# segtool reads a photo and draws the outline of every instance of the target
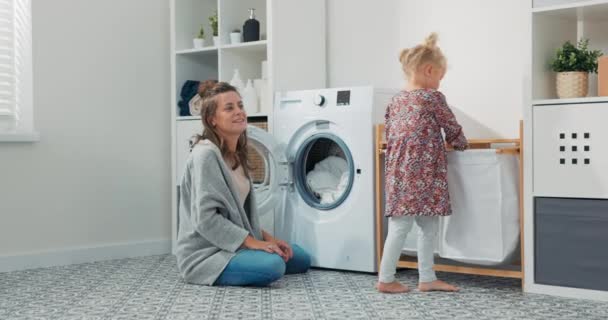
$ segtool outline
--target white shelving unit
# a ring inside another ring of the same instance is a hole
[[[237,44],[223,45],[220,47],[223,49],[233,49],[237,50],[244,52],[265,52],[267,44],[267,40],[261,40],[257,41]]]
[[[604,286],[600,281],[586,280],[585,273],[594,273],[591,269],[581,274],[578,270],[600,255],[593,241],[587,240],[599,236],[590,229],[608,224],[606,217],[596,209],[608,205],[608,193],[603,193],[607,185],[608,152],[601,141],[608,133],[603,123],[608,113],[608,97],[597,97],[597,75],[590,75],[588,97],[569,99],[557,99],[554,74],[549,65],[559,47],[568,40],[574,44],[581,38],[589,38],[591,49],[599,49],[608,55],[608,0],[533,0],[531,12],[530,72],[524,112],[524,201],[525,273],[524,288],[526,292],[608,301],[608,291],[589,288]],[[569,230],[565,219],[587,219],[583,215],[595,215],[595,224],[586,224],[590,233],[582,237],[584,230]],[[575,250],[565,248],[580,244]],[[557,263],[547,263],[555,257]],[[560,280],[546,280],[552,277]]]
[[[545,105],[553,105],[576,104],[580,104],[595,103],[606,102],[608,101],[608,97],[585,97],[583,98],[577,98],[557,99],[553,99],[533,100],[532,105],[536,106]]]
[[[262,75],[261,67],[262,61],[267,61],[267,85],[268,105],[261,106],[257,113],[247,115],[251,120],[266,122],[271,132],[273,124],[272,109],[275,92],[321,88],[326,87],[325,0],[170,0],[171,40],[171,89],[170,116],[172,132],[172,190],[179,184],[183,165],[188,151],[188,140],[193,134],[202,132],[201,118],[197,116],[179,116],[178,103],[182,86],[188,80],[202,81],[210,79],[229,82],[232,78],[234,70],[238,68],[243,81],[260,79]],[[231,44],[229,34],[234,29],[242,30],[243,23],[249,18],[249,8],[255,8],[256,19],[260,22],[260,41]],[[215,46],[212,39],[212,30],[208,20],[216,11],[218,15],[218,24],[219,44]],[[205,48],[193,49],[193,39],[202,25],[205,30]],[[172,198],[173,240],[176,235],[177,198],[179,191],[175,191]]]
[[[211,79],[230,82],[235,69],[239,69],[243,81],[258,79],[262,77],[261,64],[263,60],[268,62],[268,92],[270,96],[277,91],[319,88],[324,87],[326,82],[325,59],[325,0],[298,1],[291,0],[171,0],[171,28],[172,50],[171,54],[172,74],[172,99],[174,103],[179,100],[179,93],[185,80],[204,80]],[[229,34],[234,29],[242,30],[243,23],[248,19],[248,8],[255,8],[256,18],[260,23],[260,41],[231,44]],[[219,45],[213,45],[212,32],[208,18],[218,12],[218,27]],[[192,40],[201,26],[205,29],[205,48],[193,49]],[[271,115],[272,106],[260,106],[260,113]]]
[[[199,55],[209,53],[213,53],[217,54],[217,52],[218,48],[214,46],[210,46],[210,47],[193,49],[187,49],[179,50],[174,53],[177,55]]]

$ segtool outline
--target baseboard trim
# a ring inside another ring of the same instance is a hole
[[[0,256],[0,272],[5,272],[39,268],[83,263],[144,256],[166,254],[171,253],[171,239],[164,240],[155,240],[138,242],[122,243],[118,243],[101,246],[68,248],[59,250],[4,256]]]

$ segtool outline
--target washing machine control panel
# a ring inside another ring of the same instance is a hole
[[[336,105],[339,106],[346,106],[350,105],[350,90],[342,90],[337,92]]]
[[[322,94],[318,94],[316,95],[315,95],[313,103],[317,106],[322,107],[324,107],[325,102],[325,98]]]

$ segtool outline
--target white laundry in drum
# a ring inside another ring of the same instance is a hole
[[[306,181],[311,191],[320,198],[320,204],[329,204],[335,202],[344,192],[348,185],[349,174],[347,161],[341,157],[333,156],[329,156],[315,164],[314,169],[308,172]]]

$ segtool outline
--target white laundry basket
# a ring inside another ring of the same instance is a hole
[[[453,215],[440,219],[440,224],[436,252],[441,257],[461,262],[482,265],[500,265],[510,263],[519,252],[519,194],[518,190],[519,180],[519,160],[517,155],[496,153],[493,149],[448,152],[448,181]],[[418,229],[415,224],[406,241],[403,252],[408,255],[415,255]]]

